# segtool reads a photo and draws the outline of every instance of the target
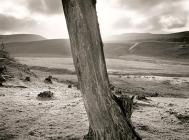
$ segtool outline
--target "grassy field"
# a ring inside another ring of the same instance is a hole
[[[126,74],[143,75],[141,74],[148,75],[157,75],[155,76],[162,75],[169,76],[189,77],[189,71],[188,73],[189,67],[189,63],[188,61],[184,61],[166,60],[155,58],[149,57],[145,57],[139,56],[132,55],[125,57],[120,58],[122,59],[109,59],[111,58],[106,59],[107,67],[110,74],[118,74],[122,75]],[[17,57],[16,59],[22,63],[31,66],[45,67],[53,69],[67,69],[71,71],[74,71],[73,61],[72,58],[47,58],[21,57]]]
[[[129,92],[137,94],[145,94],[149,95],[153,94],[157,92],[162,96],[181,97],[189,97],[188,89],[189,77],[189,62],[185,61],[180,61],[166,60],[148,57],[143,57],[130,56],[120,59],[106,59],[107,66],[109,77],[112,83],[116,84],[118,87],[125,88],[129,89]],[[71,81],[75,83],[77,82],[77,78],[75,74],[72,58],[42,58],[20,57],[16,59],[24,64],[26,64],[35,72],[43,72],[48,75],[52,75],[61,81],[65,81],[67,80]],[[144,88],[144,91],[140,90]]]
[[[60,139],[69,140],[81,140],[88,131],[88,121],[83,102],[81,93],[75,86],[77,83],[77,78],[74,69],[72,58],[45,58],[23,57],[17,57],[16,59],[21,63],[29,66],[31,72],[37,76],[30,75],[31,82],[23,81],[26,75],[11,68],[12,73],[17,72],[18,74],[11,80],[6,82],[5,87],[0,87],[0,139],[4,140],[5,139],[28,140],[32,139],[49,140],[56,140]],[[134,95],[134,108],[132,117],[132,121],[136,129],[144,140],[168,140],[173,139],[184,140],[189,139],[188,135],[189,131],[189,70],[189,62],[185,60],[181,61],[171,60],[166,60],[148,57],[136,56],[132,55],[118,59],[106,59],[110,81],[113,84],[125,94]],[[52,91],[54,94],[54,98],[49,100],[40,100],[36,97],[40,92],[48,90]],[[44,79],[50,75],[53,77],[53,84],[45,84]],[[147,97],[145,100],[136,99],[139,95]],[[68,88],[71,83],[72,87]],[[25,88],[18,88],[20,87],[27,87]]]

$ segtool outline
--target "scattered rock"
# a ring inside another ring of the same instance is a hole
[[[20,120],[16,120],[15,123],[20,123]]]
[[[31,81],[31,78],[30,77],[26,77],[24,81],[29,82]]]
[[[145,88],[141,87],[139,88],[144,91],[145,91]]]
[[[146,125],[140,125],[137,127],[141,130],[145,131],[149,131],[151,129]]]
[[[44,82],[47,83],[52,84],[53,83],[52,80],[52,76],[47,76],[49,77],[45,78]]]
[[[147,100],[146,96],[144,95],[137,95],[136,98],[138,100]]]
[[[173,107],[175,105],[173,103],[169,103],[168,105],[169,107]]]
[[[171,109],[167,110],[169,111],[165,111],[167,112],[171,115],[176,114],[176,112]]]
[[[2,96],[3,97],[6,95],[4,94],[0,94],[0,98]]]
[[[80,88],[79,83],[75,81],[69,80],[65,80],[67,81],[61,81],[69,86],[68,87],[68,88],[76,87],[79,91]],[[72,87],[70,87],[70,86],[71,86]]]
[[[189,115],[185,114],[177,114],[179,113],[175,114],[175,115],[181,122],[182,123],[189,123]]]
[[[170,80],[166,80],[162,82],[162,84],[167,85],[171,85],[171,81]]]
[[[30,136],[34,136],[36,134],[32,131],[31,131],[28,133]]]
[[[70,84],[69,83],[68,88],[72,88],[72,85]]]
[[[154,93],[153,94],[152,92],[151,97],[158,97],[160,95],[156,92]]]
[[[138,126],[139,130],[148,131],[151,129],[146,125],[140,125]]]
[[[28,87],[24,86],[12,86],[13,88],[20,88],[24,89]],[[11,86],[10,86],[10,87],[11,87]]]
[[[128,76],[126,77],[129,79],[132,77]]]
[[[40,92],[42,93],[38,94],[38,97],[43,98],[53,98],[54,97],[54,93],[53,93],[50,91],[43,91],[45,92]]]

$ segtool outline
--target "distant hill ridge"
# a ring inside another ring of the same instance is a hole
[[[13,34],[11,35],[0,35],[0,41],[3,41],[4,43],[17,42],[25,42],[34,41],[45,40],[47,39],[39,35],[31,34]]]
[[[158,41],[175,42],[189,42],[189,31],[184,31],[186,32],[181,32],[166,34],[160,34],[144,33],[127,33],[118,35],[114,35],[107,38],[106,41],[115,42],[124,42],[141,41],[139,42],[144,41]]]

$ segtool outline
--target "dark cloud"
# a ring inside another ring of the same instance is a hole
[[[173,16],[169,16],[167,17],[163,17],[160,21],[162,24],[164,28],[168,29],[181,28],[186,26],[187,24],[187,20],[188,22],[187,18],[183,17],[179,16],[181,17]]]
[[[154,32],[154,31],[157,32],[169,29],[173,29],[180,28],[187,26],[187,20],[188,22],[186,15],[185,17],[183,13],[183,16],[179,16],[173,15],[170,14],[170,15],[157,16],[149,18],[143,23],[142,24],[143,27],[149,27],[149,31]],[[141,25],[138,26],[138,27],[139,28]]]
[[[146,18],[143,22],[136,24],[132,24],[132,20],[129,18],[122,18],[115,22],[116,23],[112,26],[116,29],[126,29],[130,28],[132,29],[136,29],[146,32],[144,31],[151,32],[156,32],[163,31],[165,29],[170,29],[181,28],[186,26],[188,21],[187,19],[187,15],[183,14],[180,16],[172,14],[166,14],[162,16],[154,16]]]
[[[178,6],[180,5],[173,5],[169,6],[170,7],[164,9],[158,16],[159,17],[158,21],[154,21],[157,22],[161,25],[161,29],[171,29],[185,27],[187,25],[188,19],[188,12],[184,11],[181,7]]]
[[[165,28],[170,29],[181,28],[186,26],[186,23],[184,22],[178,22],[174,23],[170,25],[169,25]]]
[[[18,31],[25,28],[29,28],[34,25],[37,23],[33,20],[28,18],[21,19],[15,18],[16,17],[6,15],[0,14],[0,31]]]
[[[61,0],[25,0],[25,2],[27,6],[29,11],[37,13],[48,14],[55,14],[62,13],[63,11]]]
[[[184,10],[180,4],[178,3],[182,1],[183,0],[119,0],[118,6],[119,5],[123,8],[131,10],[135,12],[139,15],[143,17],[145,17],[145,19],[142,23],[134,25],[133,26],[129,19],[124,17],[120,19],[115,23],[115,27],[119,27],[120,28],[125,29],[129,27],[141,30],[146,29],[151,32],[158,31],[162,31],[166,29],[182,28],[183,27],[187,26],[188,18],[188,12]],[[134,20],[135,17],[130,17]]]

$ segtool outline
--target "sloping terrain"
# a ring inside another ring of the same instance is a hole
[[[0,67],[5,66],[6,68],[5,72],[3,74],[6,80],[8,81],[12,79],[13,78],[19,79],[23,79],[28,76],[35,76],[35,74],[31,72],[27,65],[24,65],[17,62],[14,59],[0,58]],[[0,75],[2,74],[1,72]]]
[[[6,48],[6,49],[11,55],[16,56],[28,56],[49,57],[53,56],[60,57],[66,57],[71,56],[71,51],[69,43],[69,40],[65,39],[55,39],[51,40],[44,40],[40,41],[24,42],[14,42],[5,44]]]
[[[68,39],[52,39],[50,40],[35,41],[29,42],[14,42],[5,44],[6,48],[6,49],[11,55],[19,57],[21,56],[22,57],[28,56],[33,57],[71,57],[71,52],[70,43]],[[132,43],[125,44],[119,43],[105,43],[104,46],[106,57],[115,57],[123,56],[129,53],[128,49],[129,49],[132,44]]]
[[[144,33],[127,33],[118,35],[114,35],[107,38],[106,40],[110,42],[123,42],[121,43],[128,42],[135,42],[152,41],[156,41],[173,42],[189,42],[189,31],[184,31],[186,32],[182,32],[167,34],[160,34]]]
[[[132,43],[104,43],[104,48],[105,56],[109,58],[119,58],[120,56],[124,56],[129,54],[129,49],[131,45],[132,47]]]
[[[157,42],[144,42],[138,43],[129,48],[130,53],[137,55],[147,56],[156,57],[173,58],[189,58],[189,44],[180,43],[170,42],[159,42],[155,41]]]

